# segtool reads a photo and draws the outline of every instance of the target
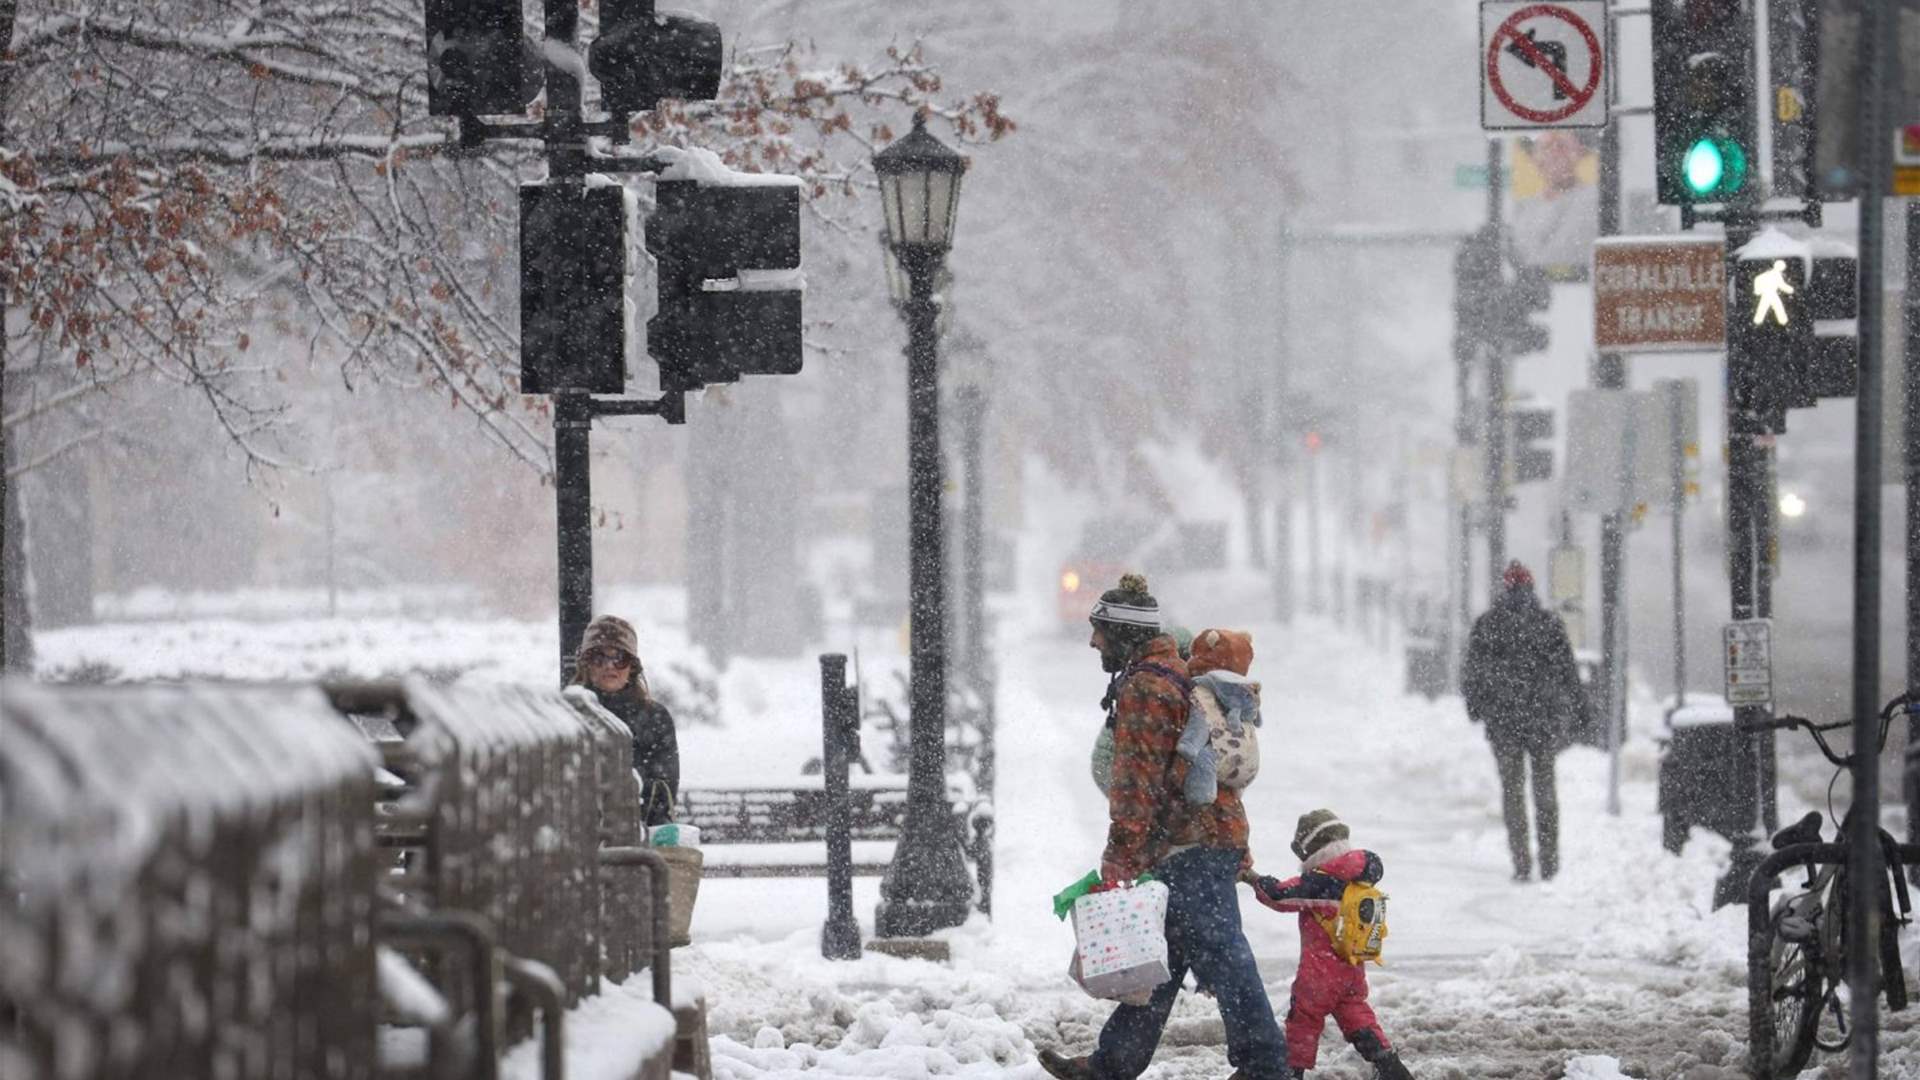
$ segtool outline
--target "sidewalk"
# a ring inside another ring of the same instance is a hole
[[[1740,1076],[1745,1046],[1745,910],[1709,911],[1713,880],[1725,864],[1725,842],[1698,835],[1679,858],[1660,851],[1650,702],[1637,710],[1622,767],[1622,817],[1605,815],[1607,760],[1600,751],[1576,747],[1559,760],[1563,873],[1551,884],[1511,882],[1492,756],[1454,699],[1431,703],[1399,694],[1398,664],[1321,625],[1292,632],[1255,626],[1255,675],[1267,685],[1262,778],[1247,792],[1256,861],[1267,872],[1284,876],[1295,868],[1285,845],[1299,812],[1330,805],[1352,826],[1355,842],[1381,853],[1394,906],[1388,965],[1371,976],[1376,1009],[1418,1076],[1468,1078],[1629,1075],[1724,1080]],[[1083,641],[1061,637],[1023,642],[1002,652],[996,917],[953,931],[955,961],[945,967],[875,956],[838,966],[818,960],[817,935],[825,911],[824,882],[742,882],[707,883],[695,923],[696,944],[676,954],[709,986],[718,1077],[1041,1076],[1031,1056],[1040,1045],[1085,1052],[1110,1008],[1086,997],[1064,977],[1072,933],[1050,914],[1049,896],[1096,863],[1104,833],[1104,805],[1086,770],[1105,678]],[[1219,1077],[1229,1072],[1217,1012],[1208,998],[1182,996],[1150,1078]],[[1242,912],[1277,1010],[1284,1010],[1297,950],[1296,920],[1261,909],[1246,893]],[[1889,1017],[1882,1075],[1920,1075],[1920,1041],[1905,1016]],[[1316,1078],[1362,1080],[1363,1065],[1330,1028]],[[877,882],[858,886],[855,911],[869,930]]]

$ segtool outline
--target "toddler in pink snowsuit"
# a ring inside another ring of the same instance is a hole
[[[1302,875],[1283,881],[1263,876],[1252,881],[1259,901],[1277,911],[1299,913],[1300,958],[1285,1024],[1289,1068],[1296,1079],[1315,1066],[1318,1046],[1327,1016],[1331,1015],[1348,1041],[1374,1067],[1377,1080],[1411,1080],[1411,1075],[1394,1051],[1367,1000],[1368,988],[1364,967],[1339,958],[1319,918],[1335,915],[1348,882],[1376,883],[1382,875],[1381,861],[1374,853],[1350,846],[1348,829],[1330,810],[1320,809],[1301,816],[1291,847],[1301,861]]]

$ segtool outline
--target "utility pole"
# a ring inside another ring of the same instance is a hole
[[[1865,80],[1860,106],[1860,141],[1864,182],[1859,209],[1858,271],[1859,299],[1854,560],[1852,717],[1855,753],[1848,872],[1854,882],[1879,882],[1885,872],[1879,839],[1880,777],[1878,713],[1880,622],[1881,391],[1884,228],[1885,201],[1891,178],[1891,130],[1886,107],[1888,41],[1893,32],[1893,3],[1868,3],[1859,46]],[[1880,890],[1861,888],[1849,891],[1848,979],[1852,997],[1853,1038],[1850,1076],[1855,1080],[1869,1080],[1877,1074],[1879,1022],[1875,957],[1880,938]],[[1909,305],[1915,282],[1908,280]]]
[[[1290,222],[1281,222],[1276,261],[1274,309],[1274,381],[1272,410],[1274,417],[1273,447],[1275,471],[1275,548],[1273,572],[1273,597],[1276,620],[1285,626],[1292,622],[1296,602],[1293,560],[1293,518],[1294,466],[1298,456],[1296,413],[1289,402],[1291,354],[1289,338],[1290,326],[1290,279],[1293,244]]]
[[[1602,706],[1610,758],[1617,762],[1619,737],[1624,727],[1627,653],[1625,608],[1621,601],[1626,577],[1624,510],[1616,509],[1600,516],[1600,542],[1601,666]],[[1616,114],[1601,131],[1598,236],[1620,235],[1621,187],[1619,119]],[[1606,351],[1598,353],[1591,372],[1591,384],[1598,389],[1618,391],[1626,389],[1625,358],[1620,352]]]
[[[1767,497],[1767,456],[1772,437],[1767,418],[1743,406],[1730,389],[1726,400],[1728,557],[1731,619],[1736,622],[1760,617],[1758,577],[1767,554],[1761,505]],[[1734,844],[1729,871],[1722,881],[1715,903],[1736,902],[1745,895],[1745,886],[1758,859],[1751,830],[1730,838]],[[1739,252],[1756,235],[1751,201],[1737,209],[1731,205],[1725,218],[1727,281],[1736,282]],[[1741,820],[1751,823],[1757,818],[1759,740],[1750,737],[1739,739]],[[1746,316],[1750,298],[1729,290],[1725,322],[1729,328],[1726,363],[1728,372],[1750,370],[1755,361],[1743,355],[1747,346],[1742,335],[1732,332]],[[1770,717],[1767,705],[1740,705],[1735,709],[1738,730],[1757,731]]]
[[[1686,436],[1684,420],[1686,395],[1691,392],[1693,384],[1687,380],[1668,380],[1661,384],[1665,392],[1670,436],[1670,508],[1671,520],[1673,639],[1675,700],[1677,706],[1684,707],[1687,676],[1685,640],[1684,553],[1684,517],[1686,490],[1686,469],[1685,462]]]
[[[1496,334],[1488,334],[1484,343],[1486,404],[1482,436],[1485,459],[1487,553],[1489,606],[1499,597],[1506,561],[1506,540],[1505,531],[1507,507],[1506,470],[1506,360],[1503,347]],[[1487,142],[1488,204],[1488,229],[1494,251],[1503,253],[1502,211],[1503,191],[1501,172],[1504,141],[1495,136]]]
[[[1906,522],[1906,682],[1909,693],[1920,693],[1920,418],[1920,357],[1920,198],[1907,200],[1905,220],[1906,242],[1906,265],[1904,295],[1903,437]],[[1908,842],[1920,843],[1920,784],[1908,792]],[[1920,714],[1909,716],[1907,723],[1907,747],[1920,747]]]

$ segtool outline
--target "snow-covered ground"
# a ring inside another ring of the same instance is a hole
[[[1267,686],[1262,776],[1247,794],[1256,860],[1272,874],[1290,870],[1286,841],[1299,812],[1329,805],[1383,858],[1395,911],[1385,967],[1372,974],[1373,998],[1386,1029],[1421,1078],[1515,1078],[1728,1080],[1745,1074],[1745,909],[1710,910],[1713,881],[1725,864],[1726,844],[1698,832],[1679,858],[1661,852],[1654,792],[1657,714],[1650,701],[1637,701],[1622,768],[1622,815],[1604,813],[1608,766],[1602,753],[1578,747],[1560,758],[1563,871],[1554,883],[1511,883],[1491,754],[1454,699],[1432,703],[1400,694],[1398,662],[1322,624],[1255,625],[1255,674]],[[1033,1056],[1043,1046],[1084,1053],[1110,1008],[1083,995],[1065,976],[1072,932],[1050,914],[1050,895],[1095,865],[1104,831],[1104,806],[1086,771],[1104,676],[1080,637],[1009,632],[1001,645],[995,914],[952,932],[953,962],[943,965],[871,954],[852,963],[822,961],[817,939],[826,908],[824,881],[708,880],[694,916],[694,944],[676,952],[676,967],[707,987],[716,1070],[721,1080],[796,1077],[1041,1076]],[[120,677],[220,676],[253,679],[429,670],[459,677],[543,682],[553,677],[552,625],[395,618],[247,623],[208,621],[104,626],[40,634],[42,673],[115,671]],[[685,782],[790,778],[818,749],[818,666],[811,658],[736,662],[716,677],[722,726],[682,725]],[[1230,1071],[1211,999],[1182,996],[1149,1078],[1222,1077]],[[634,614],[653,668],[675,661],[705,671],[686,644],[675,595],[619,593],[608,609]],[[1242,910],[1274,1004],[1283,1010],[1298,948],[1294,920],[1262,909],[1246,895]],[[1907,1014],[1888,1017],[1881,1076],[1920,1077],[1920,1035]],[[902,665],[897,635],[876,633],[843,642],[860,653],[869,686],[887,686]],[[1357,1080],[1370,1074],[1330,1027],[1316,1078]],[[878,881],[858,879],[855,909],[869,932]],[[1837,1058],[1805,1074],[1835,1080],[1845,1069]],[[1789,787],[1782,817],[1803,811]]]

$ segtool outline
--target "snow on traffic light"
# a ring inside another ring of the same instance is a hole
[[[670,390],[696,389],[710,383],[732,382],[744,375],[798,373],[802,367],[799,187],[791,178],[730,172],[706,151],[689,151],[683,168],[670,169],[656,185],[656,209],[647,222],[646,249],[655,257],[658,286],[658,312],[648,324],[648,350],[660,366],[662,388]]]

